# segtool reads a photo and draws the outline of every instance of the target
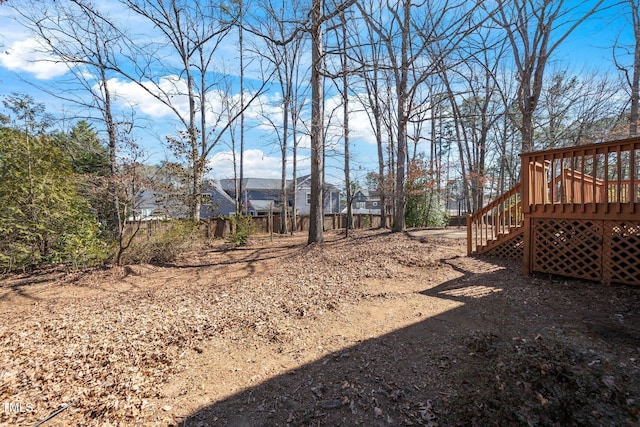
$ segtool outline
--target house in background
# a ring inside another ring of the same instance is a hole
[[[206,180],[203,184],[202,193],[203,197],[200,215],[201,218],[210,218],[214,217],[235,215],[236,210],[235,199],[226,192],[218,181]]]
[[[310,215],[311,187],[311,175],[306,175],[297,178],[296,207],[298,215]],[[340,192],[338,188],[331,184],[325,183],[323,188],[324,204],[324,214],[331,214],[340,213]],[[289,181],[289,195],[292,195],[293,184],[292,180]]]
[[[144,190],[136,194],[133,202],[132,211],[126,220],[131,221],[144,221],[163,220],[181,218],[187,217],[187,207],[176,199],[171,197],[165,193],[157,191],[148,190]]]
[[[281,211],[281,181],[277,179],[255,178],[243,178],[242,188],[241,203],[249,214],[255,216],[267,215],[271,211]],[[203,204],[203,210],[200,217],[206,218],[218,216],[228,216],[236,214],[236,208],[235,204],[236,194],[236,180],[232,179],[223,179],[215,182],[207,181],[203,189],[203,195],[207,202]]]
[[[381,200],[379,192],[375,190],[360,189],[353,195],[352,204],[352,214],[372,214],[379,215],[381,212]],[[342,210],[346,214],[346,208]]]
[[[446,207],[447,214],[451,217],[460,217],[468,215],[466,206],[466,202],[464,198],[460,198],[456,199],[451,198],[447,200]]]
[[[278,179],[256,178],[244,178],[242,185],[241,203],[249,214],[255,216],[266,215],[273,211],[277,211],[281,210],[281,181]],[[220,182],[222,189],[235,201],[236,193],[235,179],[222,179]]]
[[[250,214],[255,216],[268,215],[270,211],[277,212],[281,211],[281,180],[277,179],[255,178],[245,178],[243,181],[241,202]],[[204,200],[201,218],[235,215],[235,206],[236,188],[234,179],[224,179],[214,182],[206,182],[203,191]],[[296,206],[298,215],[308,215],[310,210],[310,175],[297,178]],[[324,201],[324,209],[327,214],[340,212],[339,191],[336,187],[330,184],[325,184]],[[287,180],[288,208],[293,206],[293,180]]]

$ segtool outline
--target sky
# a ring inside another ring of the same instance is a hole
[[[68,77],[68,68],[63,64],[44,60],[37,42],[28,29],[16,22],[16,12],[5,3],[0,5],[0,97],[14,93],[29,94],[37,101],[45,105],[48,112],[59,117],[73,115],[74,107],[42,91],[37,87],[54,87],[59,80]],[[612,10],[584,23],[555,54],[552,61],[569,62],[576,73],[585,72],[594,69],[611,70],[611,47],[616,37],[628,42],[630,35],[630,29],[626,18]],[[262,110],[268,110],[273,121],[280,122],[278,102],[282,97],[275,87],[271,87],[247,112],[247,126],[245,160],[245,177],[281,178],[280,153],[272,131],[262,116]],[[122,100],[135,104],[137,121],[141,128],[135,134],[136,139],[145,150],[147,162],[153,164],[172,157],[162,142],[167,134],[175,133],[176,127],[170,111],[135,84],[119,79],[113,81],[113,88]],[[352,177],[364,183],[366,173],[377,168],[375,140],[369,128],[369,121],[361,105],[355,99],[350,102],[354,108],[350,116],[351,131]],[[211,177],[216,179],[233,177],[233,167],[229,138],[223,138],[210,157]],[[337,148],[328,152],[326,176],[328,181],[339,185],[343,177],[341,148]],[[235,36],[225,42],[220,50],[221,63],[228,64],[231,70],[237,57]],[[309,173],[308,149],[309,143],[307,138],[301,138],[300,145],[298,175]],[[139,29],[143,23],[137,22],[130,16],[123,16],[115,2],[102,2],[131,26]],[[337,96],[329,96],[326,101],[325,111],[331,111],[341,103]],[[249,67],[249,72],[254,77],[247,82],[248,88],[257,87],[259,80],[257,69]],[[334,142],[339,138],[337,129],[329,139]],[[291,167],[286,176],[291,177]],[[292,164],[290,153],[288,164]]]

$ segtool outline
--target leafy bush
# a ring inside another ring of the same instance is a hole
[[[91,266],[102,264],[110,257],[110,249],[101,235],[101,230],[100,225],[92,215],[86,214],[73,217],[73,223],[63,235],[58,239],[54,257],[50,261],[57,263],[62,263],[71,265],[75,268]]]
[[[106,256],[106,248],[100,237],[100,225],[91,211],[88,202],[78,193],[78,179],[73,173],[71,163],[54,139],[46,135],[32,136],[14,129],[0,128],[0,182],[0,268],[11,270],[18,268],[27,269],[43,263],[68,264],[78,267],[102,262]]]
[[[241,216],[237,216],[231,217],[231,223],[233,232],[228,236],[227,241],[235,246],[242,246],[246,245],[248,238],[256,232],[256,226],[251,216]]]
[[[446,210],[438,203],[434,190],[428,190],[426,193],[410,195],[407,198],[407,202],[405,215],[406,225],[409,227],[424,227],[428,226],[435,227],[440,227],[448,225],[448,216]]]
[[[444,208],[440,203],[432,173],[422,155],[412,161],[408,166],[408,173],[407,182],[405,187],[407,198],[405,214],[405,219],[407,227],[446,226],[448,223],[448,216]]]

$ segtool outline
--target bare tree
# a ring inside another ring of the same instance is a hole
[[[381,228],[386,228],[387,206],[384,135],[383,128],[384,92],[382,76],[383,60],[383,45],[379,43],[377,34],[369,26],[365,26],[364,31],[357,32],[356,36],[360,40],[354,50],[353,55],[361,67],[358,73],[364,85],[364,92],[359,95],[360,102],[364,105],[374,135],[376,140],[378,167],[376,188],[380,196]],[[366,6],[370,11],[374,8]],[[363,33],[367,38],[362,37]]]
[[[607,118],[618,116],[620,108],[618,92],[619,88],[617,82],[612,81],[607,75],[599,76],[594,73],[588,74],[584,72],[579,75],[570,75],[566,69],[551,72],[549,78],[545,79],[544,89],[541,96],[541,105],[535,117],[536,128],[538,133],[544,136],[545,148],[552,148],[596,142],[605,134],[609,133],[612,129],[607,126]]]
[[[630,91],[629,133],[630,137],[638,134],[638,123],[640,120],[639,110],[640,104],[640,2],[637,0],[626,0],[623,4],[628,5],[630,13],[624,15],[630,17],[634,40],[632,47],[620,45],[617,40],[614,46],[613,60],[618,70],[622,72]],[[632,57],[633,61],[631,66],[624,66],[618,57],[619,51]]]
[[[220,45],[233,27],[238,11],[233,11],[231,16],[224,16],[230,9],[220,8],[216,2],[192,2],[177,0],[160,3],[148,0],[123,0],[123,4],[134,13],[154,25],[164,37],[160,41],[140,43],[136,40],[131,40],[128,54],[129,64],[134,67],[133,72],[119,68],[124,74],[171,110],[185,128],[178,136],[169,141],[176,154],[185,156],[192,172],[192,185],[190,197],[191,217],[196,221],[200,219],[201,191],[208,157],[232,121],[223,122],[224,114],[218,114],[213,124],[208,123],[210,114],[215,114],[210,107],[210,100],[216,87],[216,81],[212,79],[215,55]],[[166,54],[174,55],[176,67],[167,69],[164,58]],[[157,78],[159,72],[164,70],[169,77]],[[181,101],[187,102],[187,112],[182,110]]]
[[[98,120],[106,136],[109,158],[109,175],[99,188],[92,189],[94,193],[102,192],[101,196],[109,200],[111,210],[104,218],[102,212],[97,213],[109,226],[113,238],[118,244],[116,263],[120,262],[123,253],[130,245],[135,232],[125,236],[125,227],[129,217],[127,210],[134,205],[135,195],[130,192],[133,187],[127,184],[134,178],[130,168],[145,155],[130,137],[134,122],[133,108],[127,115],[117,112],[114,106],[116,97],[112,88],[111,79],[118,74],[113,72],[113,64],[117,63],[117,53],[114,49],[123,39],[123,33],[111,24],[109,17],[99,15],[88,4],[74,0],[70,4],[54,3],[51,8],[29,8],[29,2],[11,4],[44,44],[43,48],[58,61],[67,64],[70,78],[58,82],[65,89],[44,87],[40,89],[79,107],[80,116],[95,122],[94,112],[98,114]],[[126,152],[125,158],[119,155]],[[135,188],[143,188],[136,184]]]
[[[435,74],[443,59],[459,46],[462,40],[474,30],[477,24],[473,20],[477,3],[444,0],[424,3],[420,7],[408,0],[403,0],[393,4],[386,2],[385,13],[378,15],[384,19],[374,19],[371,13],[362,4],[357,3],[363,17],[385,46],[390,64],[397,101],[397,139],[395,197],[394,232],[402,231],[405,227],[405,186],[407,158],[407,128],[412,115],[416,93],[420,85],[430,76]]]
[[[340,127],[342,134],[344,190],[345,190],[346,213],[345,236],[348,236],[353,224],[352,204],[354,192],[351,177],[351,164],[349,116],[350,112],[350,76],[356,72],[351,67],[349,54],[353,47],[349,41],[351,37],[348,30],[348,21],[354,21],[347,18],[343,11],[337,18],[333,26],[333,30],[332,34],[335,42],[335,50],[337,53],[337,64],[334,65],[335,70],[331,74],[332,79],[340,96],[340,105],[336,106],[335,110],[341,109],[342,111]],[[334,115],[330,113],[330,118]]]
[[[484,207],[485,190],[487,185],[487,159],[489,151],[490,136],[504,109],[499,83],[496,79],[497,71],[503,62],[505,47],[502,40],[493,38],[490,31],[483,31],[476,39],[466,60],[460,62],[458,67],[449,70],[459,76],[458,83],[462,86],[464,93],[458,95],[450,94],[450,99],[457,101],[453,109],[457,119],[457,124],[461,130],[463,150],[459,152],[460,157],[466,159],[467,173],[464,177],[470,184],[468,196],[472,212]]]
[[[489,11],[495,23],[504,29],[512,51],[519,85],[517,95],[517,104],[519,116],[514,116],[514,123],[519,129],[522,139],[522,152],[528,152],[534,150],[534,114],[537,109],[543,87],[545,71],[551,56],[573,31],[589,17],[598,11],[604,0],[591,0],[575,2],[567,2],[563,0],[497,0],[497,11]]]
[[[311,27],[312,61],[311,84],[312,96],[311,107],[312,111],[311,126],[311,173],[310,206],[310,219],[308,239],[308,244],[324,242],[323,231],[323,191],[324,145],[324,124],[323,119],[324,115],[323,104],[324,91],[322,73],[323,46],[322,41],[323,32],[322,28],[323,20],[322,0],[313,0],[311,12]]]
[[[305,40],[302,33],[297,30],[304,14],[302,2],[284,2],[277,6],[269,2],[264,2],[263,9],[264,17],[260,20],[262,25],[253,31],[264,34],[262,40],[267,48],[261,44],[254,47],[254,52],[266,61],[282,94],[281,109],[281,123],[276,123],[269,115],[265,115],[265,119],[270,122],[276,132],[281,158],[281,221],[280,232],[285,234],[288,230],[288,210],[287,161],[290,145],[296,148],[295,133],[291,131],[297,126],[296,110],[297,106],[297,88],[300,83],[297,78],[304,53]],[[292,143],[290,143],[292,133],[294,134]],[[293,198],[295,201],[295,182]],[[280,40],[289,40],[281,44]]]
[[[310,30],[312,49],[311,96],[311,161],[310,220],[308,244],[324,242],[323,231],[324,224],[323,211],[324,163],[324,143],[325,139],[324,126],[324,87],[323,83],[324,69],[324,57],[322,40],[324,23],[348,8],[357,1],[348,0],[336,6],[332,12],[327,14],[323,12],[322,0],[313,0],[310,13],[311,17],[311,25]]]
[[[244,84],[245,76],[244,53],[244,28],[245,5],[244,0],[236,0],[239,9],[238,18],[239,65],[240,71],[239,83],[240,85],[240,147],[239,178],[234,176],[236,188],[236,212],[244,214],[243,206],[241,200],[243,192],[244,172],[245,131]],[[237,209],[240,206],[240,210]]]
[[[308,85],[301,85],[300,82],[309,80],[307,75],[310,70],[305,67],[304,72],[300,64],[297,64],[294,75],[294,81],[298,83],[294,85],[291,100],[290,111],[291,115],[292,137],[292,197],[293,201],[292,206],[292,231],[297,230],[297,186],[298,150],[300,142],[298,135],[300,134],[299,130],[304,124],[301,116],[308,100],[307,93],[308,89]],[[305,44],[301,49],[305,49]]]

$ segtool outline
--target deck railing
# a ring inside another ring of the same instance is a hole
[[[521,183],[517,185],[499,197],[494,200],[481,210],[467,217],[467,236],[468,254],[478,253],[481,248],[485,247],[493,241],[499,240],[500,236],[507,235],[515,228],[521,227],[523,222],[523,214],[521,200]]]
[[[623,214],[635,214],[640,200],[640,138],[631,139],[521,154],[522,165],[523,209],[525,213],[550,212],[573,212],[578,211],[594,213],[607,213],[612,209]]]

